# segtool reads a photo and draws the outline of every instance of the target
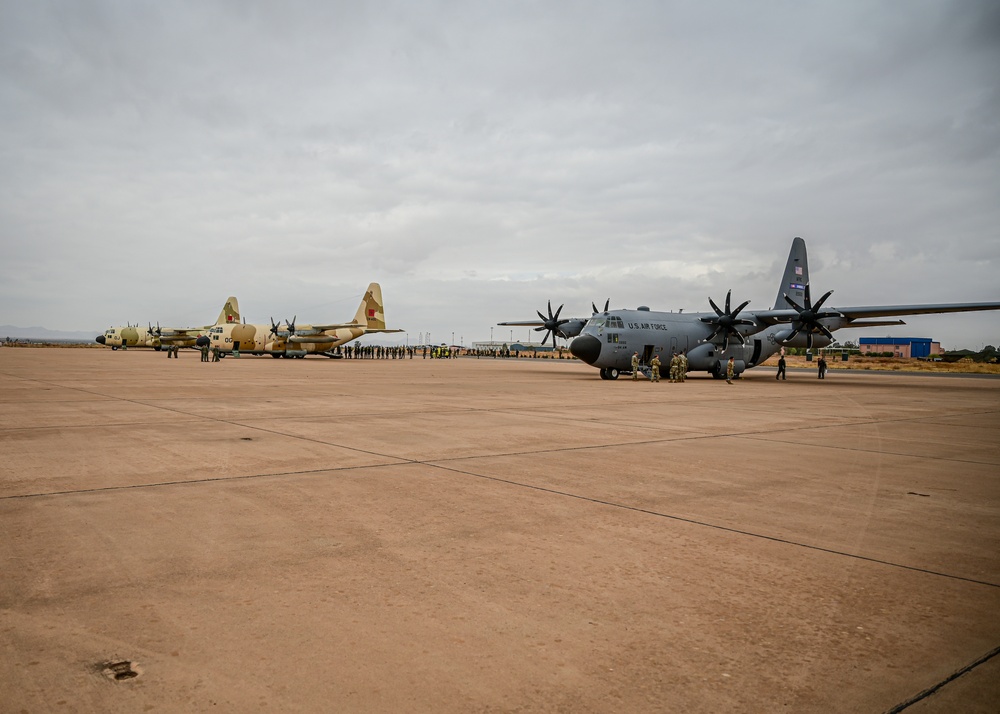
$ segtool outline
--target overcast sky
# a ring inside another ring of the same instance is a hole
[[[439,341],[488,339],[496,321],[532,319],[550,298],[568,316],[589,315],[591,302],[702,312],[732,289],[734,299],[769,309],[793,236],[807,239],[814,295],[835,288],[831,306],[1000,300],[1000,4],[994,1],[668,2],[333,2],[59,2],[0,0],[0,324],[94,331],[129,321],[193,326],[214,320],[226,296],[235,294],[248,321],[297,316],[300,323],[349,320],[368,282],[381,282],[389,324]],[[840,331],[840,339],[890,334],[935,337],[951,348],[1000,344],[1000,313],[910,318],[905,328]]]

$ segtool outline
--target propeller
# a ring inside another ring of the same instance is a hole
[[[603,311],[605,313],[609,311],[610,297],[606,301]],[[592,301],[592,309],[595,316],[599,311],[595,304]]]
[[[831,311],[822,312],[820,308],[833,292],[833,289],[827,292],[813,305],[811,301],[809,284],[804,288],[804,307],[800,306],[786,294],[783,295],[786,302],[798,312],[798,318],[792,321],[792,331],[784,341],[790,341],[801,331],[805,331],[808,349],[812,347],[813,342],[812,335],[818,332],[833,340],[833,333],[818,321],[822,319],[839,316],[839,312]]]
[[[270,323],[271,321],[270,335],[277,337],[279,332],[279,324],[274,321],[273,317],[269,317]]]
[[[557,332],[561,325],[570,321],[566,319],[559,320],[559,315],[565,305],[560,305],[553,316],[550,300],[548,303],[548,318],[539,311],[535,311],[544,324],[540,327],[536,327],[534,331],[541,331],[546,330],[547,332],[543,338],[542,342],[543,346],[551,333],[554,348],[556,345]]]
[[[739,313],[749,304],[749,300],[743,302],[735,310],[731,310],[731,289],[727,294],[724,311],[720,309],[709,296],[709,302],[716,313],[716,317],[701,317],[701,321],[715,326],[716,328],[707,339],[712,342],[721,332],[723,336],[723,344],[722,351],[724,352],[728,349],[730,335],[735,336],[743,346],[746,342],[744,337],[736,328],[741,325],[756,325],[752,320],[738,318]]]
[[[294,336],[295,334],[295,323],[297,316],[293,316],[292,320],[290,322],[286,320],[286,324],[288,328],[289,337]]]
[[[148,323],[148,332],[153,335],[160,337],[161,335],[161,329],[158,322],[155,330],[150,323]]]

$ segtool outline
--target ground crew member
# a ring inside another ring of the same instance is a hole
[[[823,355],[820,355],[817,363],[818,365],[818,379],[825,379],[825,374],[827,370],[827,364]]]
[[[201,362],[209,362],[208,353],[208,346],[204,344],[201,348]]]
[[[632,375],[633,382],[638,379],[639,364],[639,355],[635,351],[631,359]]]
[[[650,363],[652,371],[651,380],[653,382],[659,382],[660,378],[660,365],[661,363],[658,355],[654,355],[654,356]]]
[[[685,353],[683,351],[679,353],[679,380],[682,384],[686,378],[686,374],[689,368],[688,358],[687,358]]]
[[[673,352],[669,367],[669,375],[671,384],[678,381],[678,375],[680,363],[676,352]]]
[[[779,356],[778,364],[778,368],[776,376],[776,380],[779,379],[786,380],[786,361],[783,354]]]
[[[734,357],[730,357],[727,364],[727,368],[726,372],[727,378],[727,383],[732,385],[732,381],[735,371],[735,366]]]
[[[218,345],[212,346],[212,362],[220,362],[220,350]]]

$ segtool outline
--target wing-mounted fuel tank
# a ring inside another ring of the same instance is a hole
[[[787,347],[806,347],[821,348],[829,346],[834,341],[831,337],[821,334],[810,333],[792,329],[788,329],[775,333],[774,339],[777,344]]]
[[[749,345],[744,346],[732,344],[724,351],[717,345],[710,342],[705,342],[693,348],[686,353],[689,365],[689,371],[705,371],[717,376],[724,373],[729,357],[735,357],[735,366],[737,374],[745,370],[749,362],[752,349]]]

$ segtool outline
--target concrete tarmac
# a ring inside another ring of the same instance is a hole
[[[996,712],[1000,690],[1000,380],[831,372],[823,382],[802,371],[776,383],[773,370],[752,371],[732,386],[701,375],[681,384],[599,380],[596,370],[572,361],[475,359],[386,361],[235,359],[204,365],[192,350],[175,360],[149,350],[2,348],[0,357],[0,712],[497,711],[630,712]]]

